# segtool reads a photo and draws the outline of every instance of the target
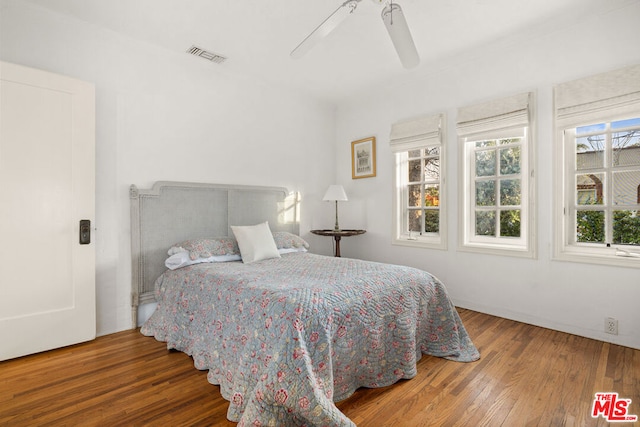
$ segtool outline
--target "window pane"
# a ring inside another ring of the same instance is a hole
[[[515,174],[519,174],[521,170],[520,160],[521,156],[521,148],[519,146],[500,150],[500,174],[504,175]]]
[[[640,170],[635,171],[615,172],[613,174],[613,201],[614,205],[621,205],[640,204]]]
[[[604,211],[583,211],[576,211],[576,240],[579,242],[591,242],[604,243],[605,231],[605,216]]]
[[[484,211],[476,211],[476,219],[475,234],[479,236],[495,236],[496,225],[495,220],[495,211],[486,212]]]
[[[425,232],[435,233],[439,233],[439,210],[424,210],[425,222]]]
[[[640,245],[640,216],[638,211],[634,210],[625,210],[623,211],[614,211],[613,236],[613,243],[620,244]]]
[[[496,146],[496,141],[494,140],[488,140],[484,141],[479,141],[475,142],[476,148],[489,147]]]
[[[476,206],[495,206],[496,202],[495,185],[495,181],[477,181],[476,184]]]
[[[505,180],[500,180],[500,206],[515,206],[520,205],[521,201],[521,183],[520,179],[509,179]]]
[[[519,142],[521,138],[509,138],[505,139],[501,139],[499,142],[500,145],[503,145],[517,143]]]
[[[596,194],[595,190],[578,190],[577,193],[577,204],[580,205],[586,205],[593,204],[592,201],[596,199]]]
[[[594,135],[592,136],[576,138],[576,168],[579,170],[586,169],[599,168],[604,166],[604,159],[605,135]]]
[[[395,190],[395,201],[398,205],[394,210],[393,219],[395,223],[394,243],[410,240],[415,240],[416,245],[428,247],[442,247],[446,242],[440,237],[440,219],[445,220],[439,216],[441,183],[441,168],[446,167],[440,162],[441,150],[441,145],[417,146],[409,150],[395,154],[395,173],[399,172],[397,186]]]
[[[503,237],[520,237],[520,210],[509,210],[505,211],[500,211],[500,235]]]
[[[575,130],[578,135],[589,133],[597,132],[602,131],[606,129],[606,123],[602,123],[600,124],[589,125],[585,126],[579,127]]]
[[[600,205],[603,204],[603,190],[604,174],[592,174],[578,175],[576,178],[576,199],[578,205],[592,205],[596,204]]]
[[[612,135],[613,161],[613,166],[636,166],[640,165],[640,130],[633,130],[635,131],[621,132],[617,132]]]
[[[496,175],[496,152],[492,150],[488,151],[477,151],[475,154],[476,164],[475,162],[476,170],[476,176],[480,177],[483,176],[492,176]]]
[[[440,153],[440,147],[438,146],[436,147],[429,147],[425,149],[425,156],[438,156]]]
[[[425,185],[425,192],[424,190],[425,197],[425,201],[424,206],[439,206],[439,185]]]
[[[408,182],[420,182],[421,180],[421,162],[420,158],[415,160],[410,160],[408,163]]]
[[[424,171],[424,180],[439,180],[440,174],[440,158],[430,158],[425,160]]]
[[[421,191],[422,185],[410,185],[406,188],[408,188],[408,203],[409,207],[422,207],[421,198]]]
[[[422,210],[408,210],[408,231],[413,232],[422,233]]]
[[[631,127],[640,127],[640,118],[631,118],[633,119],[619,120],[621,121],[612,122],[611,125],[612,129],[617,129]]]

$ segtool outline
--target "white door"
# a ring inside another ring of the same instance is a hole
[[[95,252],[92,234],[90,244],[80,244],[80,220],[90,220],[92,225],[83,232],[92,231],[95,211],[95,90],[92,84],[50,73],[0,61],[0,361],[93,339],[96,331],[95,298]]]

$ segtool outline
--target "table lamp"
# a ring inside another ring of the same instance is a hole
[[[340,231],[338,219],[338,201],[348,201],[344,188],[340,185],[330,185],[325,194],[322,201],[335,201],[335,224],[334,231]]]

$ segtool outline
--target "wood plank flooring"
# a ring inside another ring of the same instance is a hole
[[[610,425],[601,417],[594,419],[589,416],[595,392],[617,392],[621,398],[631,399],[629,414],[640,415],[640,351],[524,324],[459,308],[464,324],[482,355],[481,360],[473,363],[461,363],[425,356],[420,360],[416,378],[378,389],[361,389],[348,399],[338,403],[337,407],[359,426],[601,426]],[[166,345],[135,331],[127,331],[98,338],[91,342],[0,363],[0,426],[197,426],[236,426],[225,419],[228,403],[220,396],[219,387],[207,383],[206,373],[195,369],[191,358],[180,352],[166,350]],[[615,423],[624,427],[631,423]]]

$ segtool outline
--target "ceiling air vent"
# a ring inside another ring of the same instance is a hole
[[[187,53],[206,59],[215,63],[220,64],[224,62],[227,58],[217,54],[207,51],[196,46],[191,46],[187,51]]]

